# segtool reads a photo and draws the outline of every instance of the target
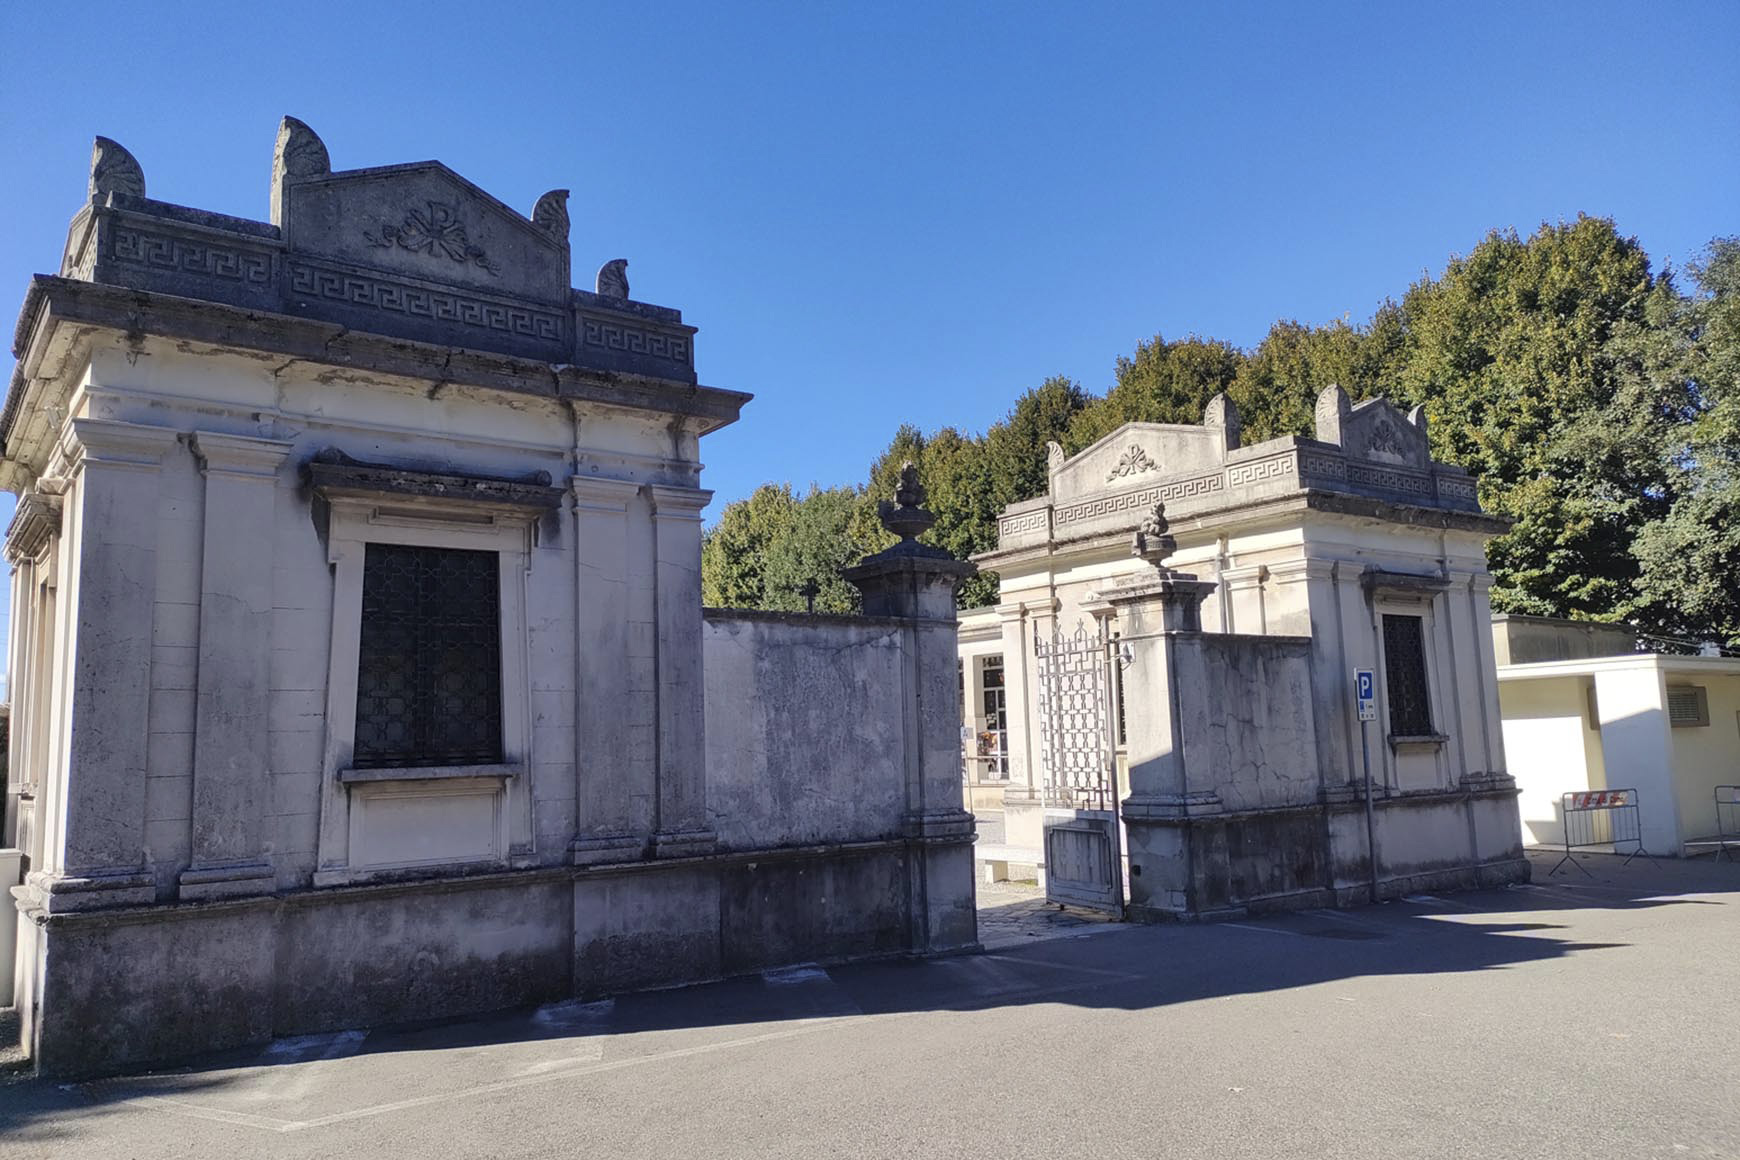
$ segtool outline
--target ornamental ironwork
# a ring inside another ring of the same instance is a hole
[[[353,765],[358,769],[491,764],[502,761],[499,556],[491,552],[370,543],[365,553]]]
[[[1107,645],[1097,632],[1080,623],[1072,634],[1057,633],[1048,641],[1042,639],[1035,642],[1043,795],[1046,806],[1084,810],[1111,810],[1114,806],[1111,723]]]

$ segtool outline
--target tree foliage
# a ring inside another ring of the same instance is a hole
[[[1383,394],[1401,406],[1426,405],[1435,456],[1476,473],[1484,507],[1514,522],[1489,548],[1495,608],[1630,623],[1649,632],[1740,641],[1740,239],[1719,239],[1689,269],[1689,293],[1606,218],[1581,218],[1543,226],[1529,237],[1497,230],[1360,323],[1280,321],[1249,351],[1208,337],[1150,338],[1116,360],[1109,390],[1097,397],[1066,378],[1051,378],[1018,397],[1009,413],[982,434],[900,426],[860,486],[796,495],[789,485],[768,485],[726,510],[706,541],[702,576],[708,602],[760,607],[803,607],[794,592],[812,579],[828,594],[817,608],[851,607],[856,595],[838,582],[837,568],[890,542],[874,512],[908,459],[918,466],[938,522],[927,538],[963,558],[995,548],[997,516],[1007,505],[1045,493],[1048,441],[1073,454],[1129,422],[1197,423],[1212,395],[1226,391],[1239,408],[1246,443],[1312,432],[1315,396],[1337,383],[1358,400]],[[963,607],[995,602],[997,577],[987,572],[962,587]]]
[[[1683,426],[1683,439],[1670,437],[1664,449],[1671,501],[1664,517],[1640,526],[1634,548],[1639,567],[1637,621],[1667,634],[1740,644],[1740,237],[1714,240],[1704,258],[1688,267],[1697,292],[1684,303],[1669,333],[1677,341],[1675,349],[1658,352],[1658,363],[1679,355],[1681,372],[1693,395],[1690,421]]]

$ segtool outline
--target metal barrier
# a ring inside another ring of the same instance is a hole
[[[1640,854],[1653,858],[1643,847],[1637,791],[1633,788],[1567,792],[1562,795],[1561,806],[1564,834],[1564,855],[1549,873],[1556,873],[1568,861],[1589,876],[1589,871],[1574,860],[1572,850],[1579,848],[1612,845],[1616,854],[1619,844],[1635,843],[1636,847],[1625,859],[1625,865]]]
[[[1684,844],[1686,855],[1690,856],[1696,847],[1712,847],[1716,849],[1718,859],[1725,857],[1730,861],[1737,861],[1734,851],[1740,851],[1740,785],[1717,785],[1713,792],[1716,820],[1716,833],[1712,836],[1688,840]]]

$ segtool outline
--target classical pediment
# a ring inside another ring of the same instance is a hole
[[[1241,445],[1238,412],[1226,395],[1216,395],[1206,406],[1202,426],[1128,423],[1068,459],[1056,443],[1049,445],[1047,495],[1011,505],[999,517],[999,552],[1023,550],[1061,541],[1081,541],[1108,534],[1129,535],[1159,503],[1172,517],[1206,518],[1215,513],[1311,492],[1368,497],[1395,505],[1479,514],[1475,482],[1463,469],[1431,460],[1423,409],[1404,414],[1381,396],[1353,406],[1344,391],[1332,385],[1317,397],[1315,439],[1285,436],[1252,445]]]
[[[1349,458],[1425,470],[1432,466],[1423,408],[1416,407],[1412,413],[1405,414],[1382,396],[1353,405],[1341,388],[1333,386],[1321,392],[1316,405],[1316,437],[1319,441],[1338,445]]]
[[[559,238],[436,161],[335,172],[320,176],[286,179],[280,226],[290,259],[302,258],[376,270],[409,279],[520,299],[564,305],[569,295],[569,254],[565,229]]]
[[[1217,472],[1225,461],[1229,443],[1225,429],[1215,427],[1130,422],[1059,464],[1054,456],[1049,489],[1055,501],[1135,487],[1144,481],[1202,472]]]

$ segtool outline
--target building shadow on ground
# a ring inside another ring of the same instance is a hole
[[[394,1110],[467,1094],[636,1065],[674,1052],[691,1054],[814,1031],[844,1020],[943,1011],[960,1012],[1043,1003],[1097,1010],[1151,1010],[1177,1004],[1292,989],[1363,977],[1492,971],[1630,945],[1576,938],[1578,911],[1740,905],[1740,864],[1584,857],[1589,874],[1547,871],[1558,854],[1531,851],[1536,880],[1530,887],[1406,898],[1374,907],[1282,913],[1202,925],[1143,926],[1094,924],[976,954],[818,966],[807,964],[706,984],[590,1002],[574,1000],[479,1018],[283,1039],[261,1048],[212,1055],[175,1069],[68,1085],[19,1076],[0,1088],[0,1140],[46,1145],[123,1108],[144,1104],[197,1117],[290,1132],[381,1111],[382,1103],[349,1108],[333,1094],[365,1088],[394,1095]],[[395,1090],[394,1060],[409,1053],[443,1053],[441,1073],[454,1091]]]

